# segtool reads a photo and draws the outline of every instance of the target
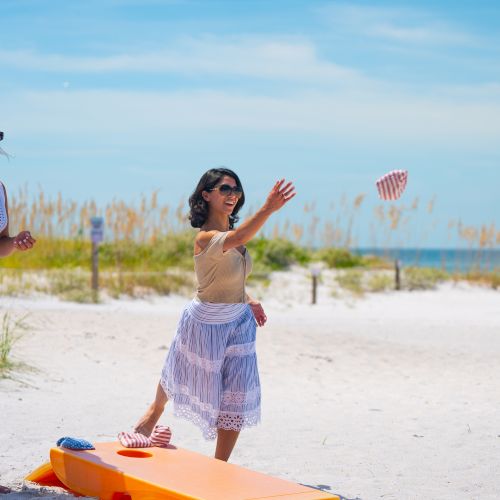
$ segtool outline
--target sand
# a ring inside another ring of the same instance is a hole
[[[263,396],[261,425],[243,432],[231,459],[233,463],[298,482],[325,488],[348,499],[500,499],[500,292],[459,283],[442,285],[435,291],[379,293],[358,298],[346,296],[333,297],[327,284],[321,286],[317,305],[309,305],[310,290],[306,274],[298,272],[275,273],[270,289],[254,292],[262,296],[269,323],[258,331],[258,354]],[[186,298],[175,296],[150,300],[119,300],[97,305],[66,304],[50,298],[0,299],[1,310],[19,314],[27,312],[33,329],[14,346],[13,357],[27,365],[0,382],[0,483],[15,489],[5,500],[38,497],[63,498],[63,493],[22,485],[25,474],[47,460],[49,448],[63,435],[78,436],[94,441],[114,440],[118,431],[130,429],[152,399],[161,367]],[[169,407],[160,422],[173,427],[173,443],[211,456],[215,443],[203,441],[200,431],[190,423],[173,417]]]

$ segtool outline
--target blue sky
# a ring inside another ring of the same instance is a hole
[[[435,209],[431,217],[423,209],[412,215],[410,232],[398,236],[398,244],[436,246],[453,244],[445,234],[447,221],[460,219],[465,225],[500,224],[500,7],[497,2],[424,1],[414,2],[255,1],[109,0],[65,1],[0,0],[0,129],[6,133],[1,147],[16,156],[9,163],[1,156],[2,177],[11,192],[26,183],[34,193],[40,187],[51,196],[62,190],[66,197],[80,200],[94,198],[101,204],[114,198],[137,201],[140,195],[159,188],[161,200],[175,204],[189,195],[201,174],[208,168],[225,164],[240,174],[251,206],[258,206],[278,176],[294,179],[299,195],[277,219],[304,220],[303,205],[315,201],[325,221],[333,215],[326,209],[344,196],[367,195],[356,219],[355,234],[359,245],[371,244],[368,228],[378,201],[373,181],[388,170],[399,168],[409,169],[408,189],[398,205],[410,205],[417,196],[424,203],[436,196]]]

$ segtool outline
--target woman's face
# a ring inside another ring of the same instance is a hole
[[[229,216],[233,211],[238,201],[239,197],[233,190],[228,193],[223,193],[219,188],[222,186],[231,186],[232,189],[238,185],[232,177],[225,176],[221,179],[220,179],[211,191],[202,191],[203,198],[208,202],[210,211],[214,211],[223,213]]]

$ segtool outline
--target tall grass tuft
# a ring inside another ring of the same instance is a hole
[[[10,358],[11,351],[14,345],[29,328],[29,326],[26,321],[27,315],[17,318],[13,318],[9,312],[5,312],[2,317],[0,336],[0,376],[4,376],[13,366],[14,364]]]

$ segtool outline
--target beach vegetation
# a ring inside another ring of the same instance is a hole
[[[477,284],[483,286],[488,286],[495,290],[500,289],[500,270],[496,270],[495,272],[487,273],[476,270],[467,272],[464,276],[458,275],[453,276],[454,280],[464,279],[469,282]]]
[[[8,311],[2,314],[0,334],[0,377],[4,377],[13,368],[14,364],[11,358],[11,352],[14,345],[23,335],[29,328],[29,325],[26,320],[28,315],[26,315],[16,318],[12,316]]]
[[[403,270],[403,287],[409,290],[428,290],[435,289],[438,283],[444,281],[450,277],[448,273],[440,269],[421,267],[408,267]]]
[[[365,259],[362,256],[354,254],[345,248],[324,248],[317,251],[314,256],[316,260],[323,261],[330,268],[337,268],[341,269],[357,267],[366,265]]]
[[[500,272],[495,272],[490,275],[490,283],[492,288],[496,290],[499,288],[500,288]]]
[[[272,271],[277,270],[281,270],[289,268],[293,264],[299,264],[304,265],[311,261],[311,252],[289,240],[283,238],[269,239],[261,237],[253,240],[248,243],[248,248],[259,269]]]
[[[347,270],[340,271],[336,277],[336,280],[340,287],[348,291],[354,295],[359,296],[363,295],[365,291],[363,285],[363,271],[356,269],[345,269]]]
[[[95,300],[90,290],[92,245],[90,241],[90,218],[97,215],[104,218],[104,240],[99,246],[99,274],[100,290],[112,297],[128,296],[139,297],[150,294],[192,293],[193,279],[193,245],[196,229],[190,228],[187,218],[187,202],[181,199],[177,207],[159,203],[158,190],[129,202],[116,199],[102,206],[91,200],[80,202],[64,199],[60,193],[55,199],[47,198],[42,189],[32,197],[24,187],[19,193],[10,193],[11,232],[28,227],[38,240],[35,252],[17,252],[1,260],[0,291],[7,295],[21,295],[33,293],[49,293],[63,298],[84,302]],[[338,279],[354,290],[381,291],[392,288],[390,273],[394,266],[389,256],[360,255],[350,249],[356,248],[356,218],[364,206],[365,195],[358,195],[352,201],[345,196],[330,202],[329,210],[314,203],[305,203],[303,223],[277,219],[273,224],[263,226],[258,237],[247,244],[253,260],[253,270],[249,282],[264,288],[270,284],[270,272],[289,269],[293,265],[306,266],[313,262],[321,262],[325,268],[357,271],[364,270],[363,279],[358,279],[359,272],[340,274]],[[470,268],[464,270],[461,262],[446,262],[451,258],[443,253],[442,268],[453,266],[461,272],[452,279],[466,279],[500,289],[499,271],[495,271],[491,251],[500,248],[500,232],[492,225],[476,227],[465,225],[460,219],[448,222],[448,241],[457,238],[467,249]],[[419,210],[423,210],[429,220],[436,211],[437,198],[433,196],[429,201],[416,198],[410,205],[385,203],[375,207],[370,231],[372,238],[371,246],[376,249],[407,246],[411,236],[409,220]],[[423,269],[419,260],[422,255],[417,250],[415,266],[403,269],[403,286],[408,289],[432,289],[440,280],[452,278],[439,270]],[[420,226],[419,245],[423,244],[434,223],[430,220]],[[482,270],[483,263],[494,272]],[[250,207],[242,220],[253,212]]]
[[[367,284],[367,288],[369,292],[382,292],[394,289],[395,287],[395,279],[393,273],[381,272],[375,272],[368,277]]]

